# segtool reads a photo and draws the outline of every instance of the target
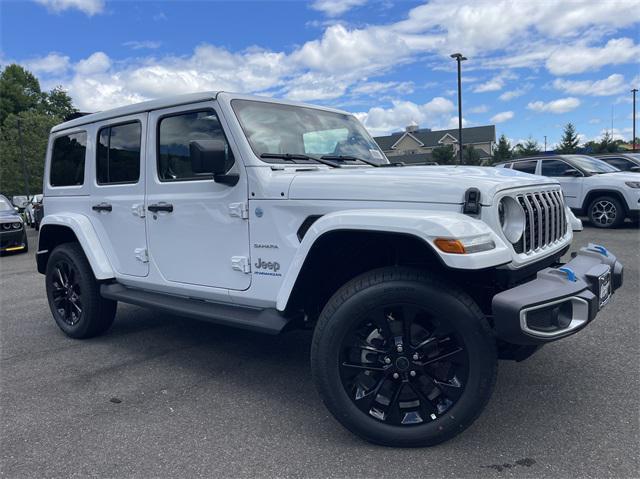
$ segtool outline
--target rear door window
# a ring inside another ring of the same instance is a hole
[[[536,170],[537,160],[527,161],[514,162],[512,165],[512,169],[526,173],[535,174]]]
[[[71,186],[78,186],[84,184],[84,176],[87,136],[87,133],[84,131],[57,137],[54,141],[50,169],[50,185],[54,187]]]
[[[602,160],[615,167],[622,171],[629,171],[632,167],[637,166],[633,162],[627,159],[619,157],[605,157],[607,158],[602,158]]]
[[[98,184],[113,184],[136,183],[140,175],[141,126],[140,121],[130,123],[111,126],[100,129],[98,136],[96,171]]]

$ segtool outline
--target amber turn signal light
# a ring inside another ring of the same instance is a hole
[[[454,254],[464,254],[466,253],[464,245],[460,241],[456,239],[451,239],[438,238],[434,242],[437,247],[444,252]]]

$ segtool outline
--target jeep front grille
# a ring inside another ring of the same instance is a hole
[[[516,195],[517,200],[524,210],[525,216],[525,228],[522,238],[514,246],[516,252],[529,254],[554,244],[565,236],[567,227],[564,199],[560,190],[547,190],[549,191],[529,192]]]

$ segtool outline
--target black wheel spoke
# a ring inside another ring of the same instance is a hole
[[[365,370],[372,371],[376,371],[383,372],[385,371],[385,367],[381,366],[370,365],[364,364],[356,364],[344,362],[343,361],[342,366],[348,368]]]
[[[457,346],[454,350],[442,353],[433,358],[429,358],[421,363],[420,365],[423,367],[434,363],[439,362],[463,352],[463,348]]]
[[[78,281],[79,280],[77,272],[73,265],[63,260],[55,264],[52,276],[48,287],[50,291],[50,299],[58,315],[59,319],[72,326],[76,324],[81,318],[83,311],[81,296]]]

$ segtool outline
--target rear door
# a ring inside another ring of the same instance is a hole
[[[89,170],[94,172],[89,216],[103,247],[118,273],[125,275],[146,276],[149,270],[147,257],[146,228],[144,217],[144,167],[145,147],[143,139],[146,135],[147,123],[147,113],[118,118],[97,124],[92,134],[95,141],[90,158],[95,166]]]

